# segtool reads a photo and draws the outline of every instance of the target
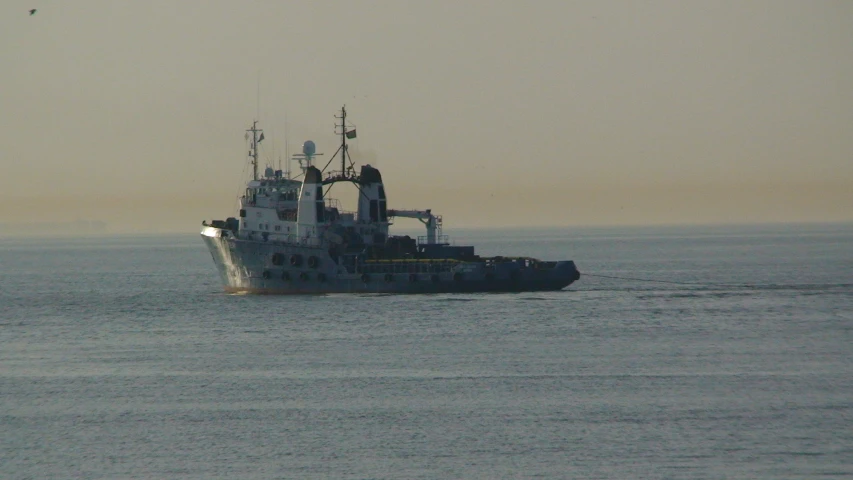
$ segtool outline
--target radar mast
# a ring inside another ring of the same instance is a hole
[[[258,148],[260,143],[264,138],[262,129],[258,129],[257,126],[258,121],[257,120],[253,122],[252,127],[246,131],[247,138],[250,131],[252,134],[252,146],[249,154],[252,159],[251,163],[253,167],[253,180],[258,180],[258,156],[259,158]]]

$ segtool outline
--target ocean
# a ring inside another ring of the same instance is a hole
[[[562,292],[505,294],[258,296],[225,294],[210,257],[198,235],[0,239],[0,479],[466,479],[575,478],[590,479],[683,478],[770,479],[853,478],[853,224],[708,227],[584,228],[450,231],[457,244],[476,244],[479,253],[575,260],[583,277]]]

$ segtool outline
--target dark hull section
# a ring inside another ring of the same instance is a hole
[[[266,294],[380,293],[455,293],[545,291],[563,289],[581,277],[573,261],[547,262],[535,267],[519,262],[508,261],[488,266],[481,262],[461,262],[428,271],[413,271],[392,267],[382,271],[376,268],[353,270],[337,265],[324,249],[312,246],[234,239],[229,231],[207,226],[201,233],[210,251],[226,291]]]

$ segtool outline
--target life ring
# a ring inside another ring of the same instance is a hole
[[[284,281],[289,281],[291,278],[289,272],[285,271],[281,273],[281,279]]]
[[[326,278],[326,276],[324,273],[320,272],[317,276],[317,280],[320,282],[325,282]]]
[[[391,282],[395,279],[394,278],[393,274],[389,273],[386,273],[384,277],[384,279],[385,281],[390,283]]]
[[[464,278],[464,277],[463,273],[459,272],[457,272],[453,274],[453,280],[457,282],[461,282]]]
[[[415,282],[418,280],[417,276],[415,273],[411,273],[409,276],[409,281],[414,283]]]
[[[279,253],[274,253],[271,260],[273,265],[279,266],[284,264],[284,258],[283,254]]]
[[[299,278],[303,281],[307,281],[309,280],[309,276],[306,272],[302,272],[301,274],[300,272]]]
[[[270,271],[266,270],[264,272],[263,270],[262,277],[265,279],[267,279],[271,278],[271,275]]]
[[[297,254],[293,254],[290,258],[290,265],[297,267],[301,265],[302,263],[302,259],[301,255]]]
[[[370,280],[370,276],[366,273],[364,274],[362,274],[361,279],[363,283],[369,283]]]
[[[310,256],[308,259],[308,266],[312,268],[316,268],[319,266],[320,262],[319,258],[315,256]]]
[[[433,274],[432,276],[431,274],[431,281],[434,283],[439,283],[440,279],[438,275],[437,274]]]

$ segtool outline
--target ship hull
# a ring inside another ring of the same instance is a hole
[[[435,263],[425,269],[402,265],[385,266],[385,271],[378,271],[375,266],[368,270],[338,265],[324,248],[290,243],[260,241],[235,238],[228,230],[206,226],[201,233],[227,292],[238,292],[262,294],[387,293],[413,294],[418,293],[461,293],[494,292],[549,291],[564,289],[581,276],[573,261],[546,262],[547,268],[526,266],[521,262],[508,261],[487,267],[483,262],[457,262],[451,265]]]

